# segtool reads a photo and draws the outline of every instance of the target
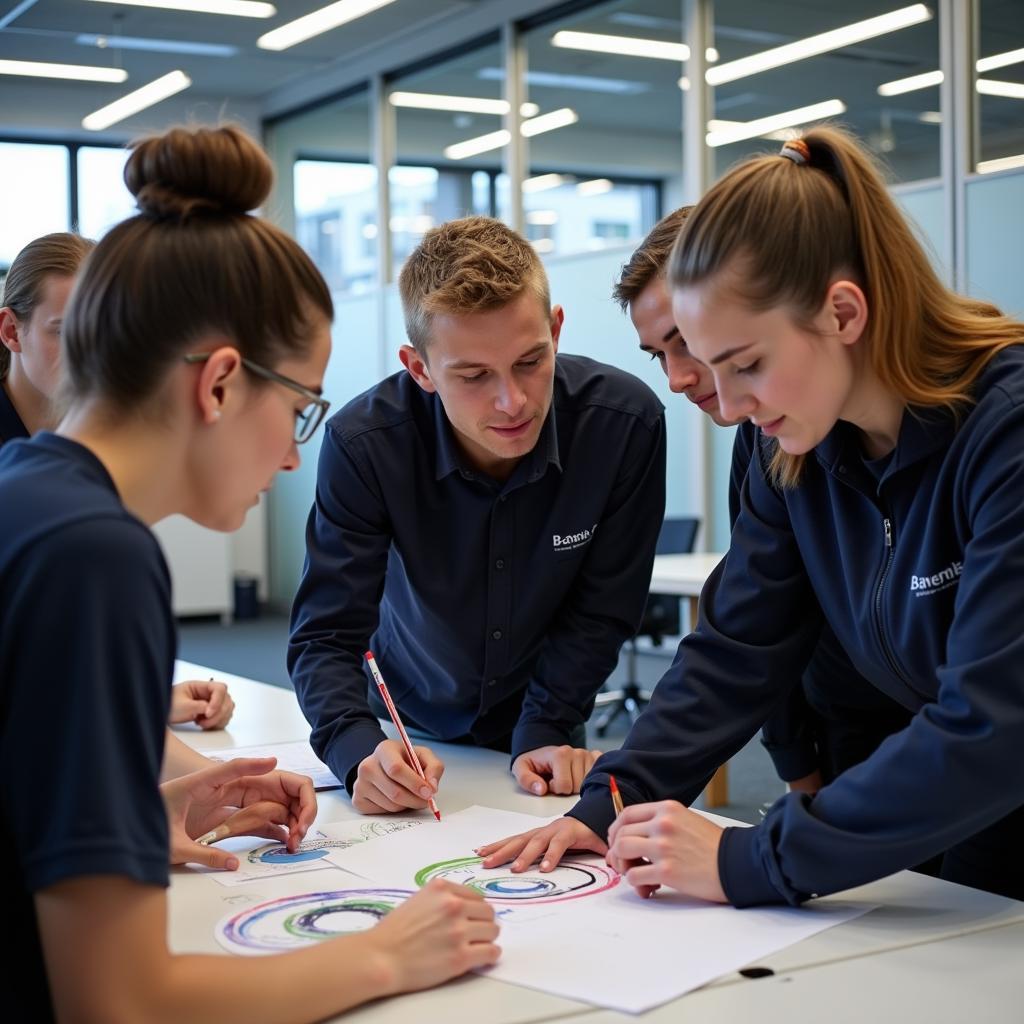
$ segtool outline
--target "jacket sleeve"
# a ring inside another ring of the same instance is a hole
[[[512,736],[512,760],[521,753],[547,745],[567,743],[573,728],[586,722],[593,710],[595,695],[617,663],[622,643],[637,632],[648,596],[657,539],[664,514],[666,446],[665,420],[663,411],[649,424],[636,420],[617,481],[580,570],[561,611],[548,630],[525,695],[522,711]]]
[[[359,464],[334,427],[328,423],[319,457],[316,492],[306,531],[307,552],[301,581],[293,604],[287,666],[301,707],[311,726],[311,744],[315,752],[347,787],[352,780],[348,777],[386,736],[368,704],[363,657],[377,624],[392,533],[386,509],[369,468]]]
[[[802,670],[820,629],[821,615],[794,538],[784,500],[765,480],[755,459],[743,482],[740,511],[728,554],[711,575],[702,593],[696,629],[681,642],[675,661],[655,689],[651,702],[631,731],[622,749],[604,754],[584,784],[580,802],[569,813],[603,836],[613,817],[607,787],[609,773],[615,775],[627,803],[673,798],[688,805],[698,796],[716,769],[751,738]]]
[[[956,479],[956,505],[947,514],[965,516],[968,534],[952,622],[947,634],[943,662],[936,667],[937,700],[924,706],[902,732],[888,738],[868,760],[845,772],[812,801],[793,794],[776,805],[750,837],[728,829],[720,849],[719,863],[724,889],[734,904],[791,901],[848,888],[915,864],[988,827],[1020,806],[1024,785],[1024,633],[1017,613],[1020,591],[1019,567],[1024,565],[1024,538],[1020,511],[1024,503],[1024,409],[994,410],[983,439],[975,429]]]

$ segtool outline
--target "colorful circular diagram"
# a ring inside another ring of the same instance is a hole
[[[343,849],[354,844],[349,840],[311,840],[302,842],[298,851],[294,854],[290,853],[284,844],[274,843],[258,847],[250,851],[247,856],[248,862],[256,864],[294,864],[321,859],[334,849]]]
[[[289,951],[338,936],[367,930],[412,895],[411,891],[396,889],[351,889],[336,891],[302,894],[268,901],[227,916],[219,924],[216,931],[218,942],[230,952],[246,955],[259,955]]]
[[[442,878],[457,884],[467,885],[479,892],[490,902],[499,905],[514,906],[545,904],[577,899],[609,890],[619,883],[619,875],[605,865],[576,863],[566,860],[550,872],[513,874],[506,869],[482,869],[480,857],[466,857],[430,865],[420,870],[415,877],[416,884],[422,887],[435,878]]]

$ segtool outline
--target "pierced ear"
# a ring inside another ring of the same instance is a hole
[[[436,387],[430,376],[430,372],[425,359],[413,346],[407,344],[401,346],[399,352],[399,358],[403,365],[419,386],[428,393],[436,393]]]
[[[19,336],[19,328],[17,319],[11,307],[1,307],[0,312],[0,340],[7,349],[13,352],[21,353],[22,348]]]
[[[225,407],[229,403],[242,371],[241,357],[237,350],[231,345],[222,345],[210,354],[209,358],[201,364],[196,394],[203,422],[208,425],[216,423],[220,418]]]
[[[866,297],[860,286],[850,280],[841,280],[833,283],[830,287],[826,302],[826,310],[835,325],[837,337],[843,344],[854,344],[860,339],[867,325],[868,313],[868,305]]]

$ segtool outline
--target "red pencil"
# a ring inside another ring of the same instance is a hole
[[[624,806],[616,781],[613,775],[609,774],[609,784],[610,792],[614,808],[617,816],[622,813]]]
[[[426,777],[418,757],[415,752],[387,688],[376,662],[372,651],[367,651],[365,657],[382,698],[399,733],[406,750],[409,762],[426,784]],[[436,819],[440,822],[441,816],[434,798],[430,797],[428,801],[429,806]]]

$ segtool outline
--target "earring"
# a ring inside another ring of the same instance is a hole
[[[221,419],[221,410],[215,409],[212,414],[215,421]]]

